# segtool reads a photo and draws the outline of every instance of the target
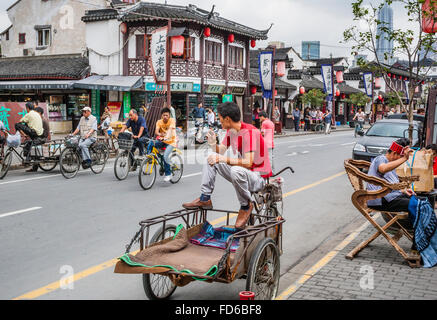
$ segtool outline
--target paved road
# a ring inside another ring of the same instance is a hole
[[[102,175],[95,175],[88,171],[80,172],[75,179],[65,180],[56,168],[52,173],[26,173],[22,170],[10,172],[6,178],[0,182],[1,205],[0,214],[1,254],[2,260],[0,278],[0,299],[26,298],[45,299],[145,299],[140,276],[113,274],[113,259],[123,254],[125,246],[137,230],[139,221],[179,209],[182,202],[190,201],[199,195],[201,165],[193,163],[196,157],[190,150],[186,155],[184,178],[177,185],[165,184],[160,176],[152,190],[144,191],[138,185],[137,175],[130,175],[126,181],[116,181],[110,161]],[[276,139],[275,164],[277,169],[289,165],[297,171],[294,175],[284,174],[284,215],[287,220],[284,226],[284,253],[281,259],[281,274],[284,274],[328,239],[337,234],[357,216],[350,202],[351,189],[343,170],[343,160],[351,155],[354,140],[352,132],[340,132],[325,136],[304,136]],[[176,290],[173,299],[238,299],[238,292],[245,289],[245,280],[238,280],[231,284],[207,284],[197,282]],[[215,208],[238,209],[238,203],[232,188],[220,177],[213,198]],[[70,270],[78,277],[71,288],[59,289],[59,280],[66,276]],[[290,283],[281,283],[281,288],[285,288]]]

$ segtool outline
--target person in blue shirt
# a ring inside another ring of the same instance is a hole
[[[202,103],[199,103],[198,107],[196,107],[193,109],[193,113],[195,120],[201,123],[203,123],[205,118],[205,109],[203,107]]]
[[[325,125],[325,134],[330,134],[331,132],[330,128],[331,130],[332,113],[329,109],[326,109],[325,114],[323,116],[324,121]]]
[[[133,135],[134,143],[131,150],[131,154],[129,154],[130,159],[132,167],[131,171],[135,171],[136,169],[133,157],[132,156],[135,152],[138,147],[140,157],[144,155],[145,147],[148,141],[149,136],[147,127],[145,119],[141,116],[139,116],[136,110],[132,109],[129,113],[129,120],[123,126],[120,133],[125,131],[130,128]]]

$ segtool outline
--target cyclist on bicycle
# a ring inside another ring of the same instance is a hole
[[[176,122],[174,118],[171,118],[171,112],[169,108],[163,108],[161,111],[161,119],[157,121],[156,125],[155,134],[157,137],[156,141],[150,140],[148,147],[148,153],[150,153],[154,145],[158,149],[165,149],[164,156],[164,166],[165,176],[164,181],[169,182],[171,179],[171,169],[169,161],[169,158],[174,148],[177,147],[176,140]]]
[[[90,168],[92,163],[90,154],[89,147],[96,142],[97,138],[97,119],[91,113],[91,107],[85,107],[81,110],[83,115],[81,118],[77,127],[73,133],[74,136],[80,133],[79,149],[81,150],[82,156],[82,165],[84,169]]]
[[[123,126],[120,132],[121,133],[125,131],[130,128],[132,132],[134,141],[131,151],[129,154],[129,160],[131,164],[131,171],[136,171],[136,163],[132,157],[138,147],[140,157],[144,155],[144,150],[147,143],[148,137],[148,131],[145,119],[141,116],[139,116],[137,110],[131,109],[129,113],[129,120]]]
[[[264,178],[270,177],[272,174],[267,147],[262,136],[260,131],[252,125],[241,121],[241,113],[238,105],[232,102],[226,102],[218,107],[218,115],[223,128],[227,130],[226,136],[220,145],[216,145],[216,137],[214,131],[211,130],[208,135],[208,143],[213,151],[216,152],[209,156],[203,168],[203,173],[201,189],[201,196],[190,203],[184,203],[183,207],[187,209],[195,209],[199,208],[208,209],[212,208],[211,196],[214,190],[217,173],[233,184],[240,204],[240,208],[235,227],[239,229],[244,228],[251,214],[253,207],[251,200],[251,194],[259,191],[264,187],[265,182]],[[236,157],[230,157],[224,155],[230,147]]]
[[[355,131],[362,130],[365,120],[366,115],[365,114],[362,110],[363,109],[359,108],[357,113],[355,115],[353,119],[353,121],[357,120],[357,124],[355,130]]]

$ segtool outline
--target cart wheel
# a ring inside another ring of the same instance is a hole
[[[183,161],[179,154],[174,153],[170,156],[169,160],[171,165],[172,174],[172,177],[170,181],[172,184],[176,184],[181,178],[183,174]]]
[[[57,166],[57,162],[39,162],[38,165],[38,167],[42,170],[46,172],[50,172],[51,171]]]
[[[60,156],[60,170],[62,174],[66,179],[70,179],[75,177],[77,174],[80,168],[80,158],[76,151],[74,149],[70,148],[65,148],[62,152]]]
[[[280,271],[280,256],[278,248],[275,242],[270,238],[262,239],[253,253],[250,261],[246,283],[246,290],[251,291],[255,293],[255,300],[271,300],[275,298],[278,292]]]
[[[155,159],[151,156],[147,156],[142,162],[140,167],[139,174],[139,183],[141,187],[145,190],[147,190],[151,188],[154,184],[156,179],[156,166]]]
[[[0,159],[0,179],[3,179],[6,175],[10,167],[12,160],[12,153],[10,150],[9,153],[8,151],[3,159]]]
[[[167,299],[173,294],[176,289],[176,286],[172,282],[169,277],[157,274],[143,274],[143,285],[146,296],[151,300],[162,300]],[[150,241],[150,244],[163,240],[174,235],[176,231],[176,225],[167,225],[163,233],[162,227],[156,232]]]
[[[90,154],[92,162],[91,167],[92,172],[96,174],[98,174],[102,173],[105,167],[107,159],[109,158],[109,152],[106,146],[102,144],[99,144],[94,147],[90,149]]]
[[[129,155],[129,151],[122,151],[117,157],[114,164],[114,173],[115,175],[118,180],[125,180],[127,177],[129,173],[130,169]]]

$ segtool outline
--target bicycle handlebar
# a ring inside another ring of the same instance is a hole
[[[295,171],[290,167],[286,167],[284,168],[277,173],[271,176],[274,177],[275,177],[287,170],[289,170],[293,173],[295,173]]]

